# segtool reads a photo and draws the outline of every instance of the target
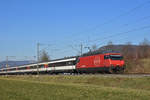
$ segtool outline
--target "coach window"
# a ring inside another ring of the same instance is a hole
[[[53,65],[52,64],[48,64],[48,67],[53,67]]]
[[[11,71],[15,70],[15,68],[14,68],[10,69],[8,70]]]
[[[2,70],[5,71],[7,71],[7,69]]]
[[[25,70],[27,68],[25,67],[20,67],[22,68],[18,68],[18,70]]]
[[[73,61],[73,65],[76,65],[76,61]]]
[[[73,62],[71,61],[67,62],[66,61],[66,65],[73,65]]]
[[[57,66],[66,66],[66,62],[60,62],[58,63],[54,64]]]
[[[34,66],[30,66],[30,69],[34,69]]]
[[[44,68],[44,65],[39,65],[39,68]]]
[[[34,66],[30,66],[30,69],[34,69],[35,67]]]

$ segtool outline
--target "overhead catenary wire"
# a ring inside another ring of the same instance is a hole
[[[111,19],[106,21],[103,23],[98,25],[93,28],[92,28],[89,30],[87,30],[88,32],[91,31],[97,30],[96,29],[101,27],[107,24],[113,23],[114,22],[120,18],[124,16],[126,16],[133,13],[134,12],[139,9],[143,7],[145,7],[143,6],[150,3],[150,1],[146,1],[148,2],[145,2],[133,8],[128,11],[117,16]],[[122,35],[123,34],[133,32],[137,30],[138,29],[134,29],[132,30],[127,31],[123,32],[120,32],[116,34],[111,35],[107,37],[105,37],[102,39],[100,40],[105,40],[113,37]],[[123,26],[127,26],[130,24],[126,23],[128,24],[124,24]],[[144,29],[148,27],[142,27]],[[72,49],[75,47],[71,46]],[[76,49],[76,50],[74,49],[75,51],[79,51]],[[144,20],[147,18],[142,19]],[[93,40],[94,42],[96,41],[94,40]],[[62,50],[59,51],[62,52]],[[73,35],[72,37],[74,37]],[[79,37],[79,34],[78,35]],[[91,41],[90,42],[91,44]]]
[[[113,37],[117,37],[121,35],[133,32],[142,30],[147,29],[149,29],[150,27],[150,25],[146,25],[146,26],[141,27],[128,30],[129,31],[121,32],[118,33],[105,37],[102,39],[100,40],[104,40],[109,39]],[[68,50],[58,52],[60,53],[58,54],[62,53],[65,53],[70,52],[69,48]],[[80,51],[71,45],[69,45],[70,47],[76,51],[80,52]],[[105,41],[103,42],[99,43],[101,44],[96,44],[97,46],[101,45],[105,43]],[[122,39],[124,39],[123,37]]]
[[[145,20],[150,19],[150,16],[145,16],[135,21],[132,25],[136,24],[137,23]],[[97,42],[97,41],[100,41],[106,38],[106,37],[103,38],[97,38],[97,39],[90,40],[90,43],[92,43],[92,42]],[[131,24],[127,24],[127,23],[126,24],[122,24],[122,27],[119,27],[119,28],[125,28],[127,26],[131,25]],[[108,33],[108,32],[103,32],[103,35],[104,33]],[[110,36],[107,36],[110,37]],[[124,26],[125,26],[125,27]]]
[[[85,31],[84,31],[80,34],[76,35],[77,36],[82,35],[82,33],[87,32],[89,32],[101,27],[108,24],[115,22],[116,20],[120,20],[118,19],[124,16],[128,16],[127,15],[131,14],[137,10],[143,7],[148,4],[150,4],[150,1],[149,0],[145,2],[136,6],[137,7],[134,7],[123,13],[115,17],[105,21],[104,23],[97,25],[94,27],[88,30],[88,29]],[[83,43],[83,40],[79,41]],[[75,37],[73,35],[70,37]],[[80,40],[79,38],[78,41]],[[69,37],[69,39],[70,39],[70,38]],[[73,39],[73,41],[74,41],[74,40]],[[95,41],[95,40],[94,39],[94,41]],[[90,42],[91,42],[91,41],[90,40]]]
[[[117,37],[123,34],[127,34],[128,33],[142,30],[147,29],[149,29],[150,27],[150,25],[146,25],[148,26],[145,26],[133,29],[123,32],[117,33],[107,37],[104,37],[102,40],[108,39],[113,37]],[[98,45],[102,44],[104,43],[101,43]]]
[[[114,21],[118,20],[118,19],[131,13],[135,11],[140,8],[141,8],[145,5],[150,3],[150,1],[146,1],[148,2],[145,2],[133,8],[126,12],[115,17],[99,25],[97,25],[94,29],[93,27],[94,30],[98,28],[100,28],[100,27],[113,22]]]
[[[88,29],[85,31],[84,31],[80,34],[78,36],[83,34],[83,33],[92,31],[96,30],[96,29],[108,24],[112,23],[124,16],[126,16],[141,8],[148,4],[150,4],[150,1],[149,0],[145,2],[141,4],[140,4],[133,8],[129,10],[128,11],[121,14],[113,18],[108,20],[103,23],[96,26],[88,30]]]
[[[130,37],[128,36],[125,37],[117,39],[117,41],[121,42],[120,41],[122,40],[127,39]],[[105,42],[107,41],[102,41],[102,42],[96,45],[96,46],[105,45]],[[106,45],[107,45],[107,44],[106,43]]]

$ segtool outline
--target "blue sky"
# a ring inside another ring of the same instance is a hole
[[[99,47],[107,44],[108,41],[112,41],[115,44],[124,44],[130,42],[133,44],[138,44],[145,38],[149,39],[150,35],[150,28],[142,29],[134,32],[124,33],[131,30],[140,28],[146,26],[150,26],[150,4],[149,0],[0,0],[0,52],[1,50],[0,57],[0,61],[5,60],[6,56],[16,56],[15,60],[25,59],[25,55],[32,59],[33,59],[33,56],[36,56],[36,46],[37,42],[39,42],[46,45],[41,45],[40,48],[41,50],[44,49],[51,55],[51,58],[58,58],[66,56],[75,55],[79,52],[76,51],[79,50],[79,46],[81,43],[85,46],[90,46],[95,44]],[[111,36],[119,33],[122,35]],[[84,49],[84,53],[88,50]],[[136,7],[138,8],[131,10]],[[45,44],[50,44],[49,46]],[[130,13],[127,12],[130,11]]]

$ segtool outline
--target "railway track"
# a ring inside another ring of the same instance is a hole
[[[100,76],[109,77],[124,77],[133,78],[136,77],[134,78],[139,77],[150,77],[150,74],[104,74],[106,75],[102,75]]]
[[[140,77],[138,78],[143,77],[150,77],[150,73],[146,74],[80,74],[76,76],[94,76],[107,77],[124,77],[133,78],[136,77],[134,78],[138,77],[136,78]]]
[[[64,76],[62,75],[67,76],[81,76],[86,77],[84,76],[88,77],[86,76],[93,77],[91,76],[105,77],[120,78],[118,77],[122,78],[120,77],[127,78],[137,78],[150,77],[150,74],[52,74],[54,75],[50,74],[42,74],[38,75],[0,75],[2,76],[6,77],[4,76],[8,77],[6,76],[33,76],[37,77],[42,76]]]

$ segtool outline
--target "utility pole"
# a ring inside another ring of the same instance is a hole
[[[9,66],[8,63],[8,59],[11,57],[11,58],[15,58],[15,56],[10,56],[6,56],[6,68],[10,67]]]
[[[40,50],[39,52],[40,44],[41,43],[37,43],[37,75],[39,75],[39,54]]]
[[[37,45],[37,75],[41,74],[39,73],[39,69],[40,57],[40,46],[42,45],[46,45],[44,44],[42,44],[38,42]],[[49,46],[51,44],[47,44]]]
[[[82,50],[80,52],[82,57],[83,52],[83,46],[81,42],[80,48],[81,47],[80,49]]]
[[[14,56],[6,56],[6,68],[10,67],[9,66],[8,61],[9,57],[16,57]]]
[[[91,48],[89,47],[83,47],[86,48],[90,51],[88,52],[91,52]]]
[[[6,68],[8,68],[8,56],[6,56]]]

